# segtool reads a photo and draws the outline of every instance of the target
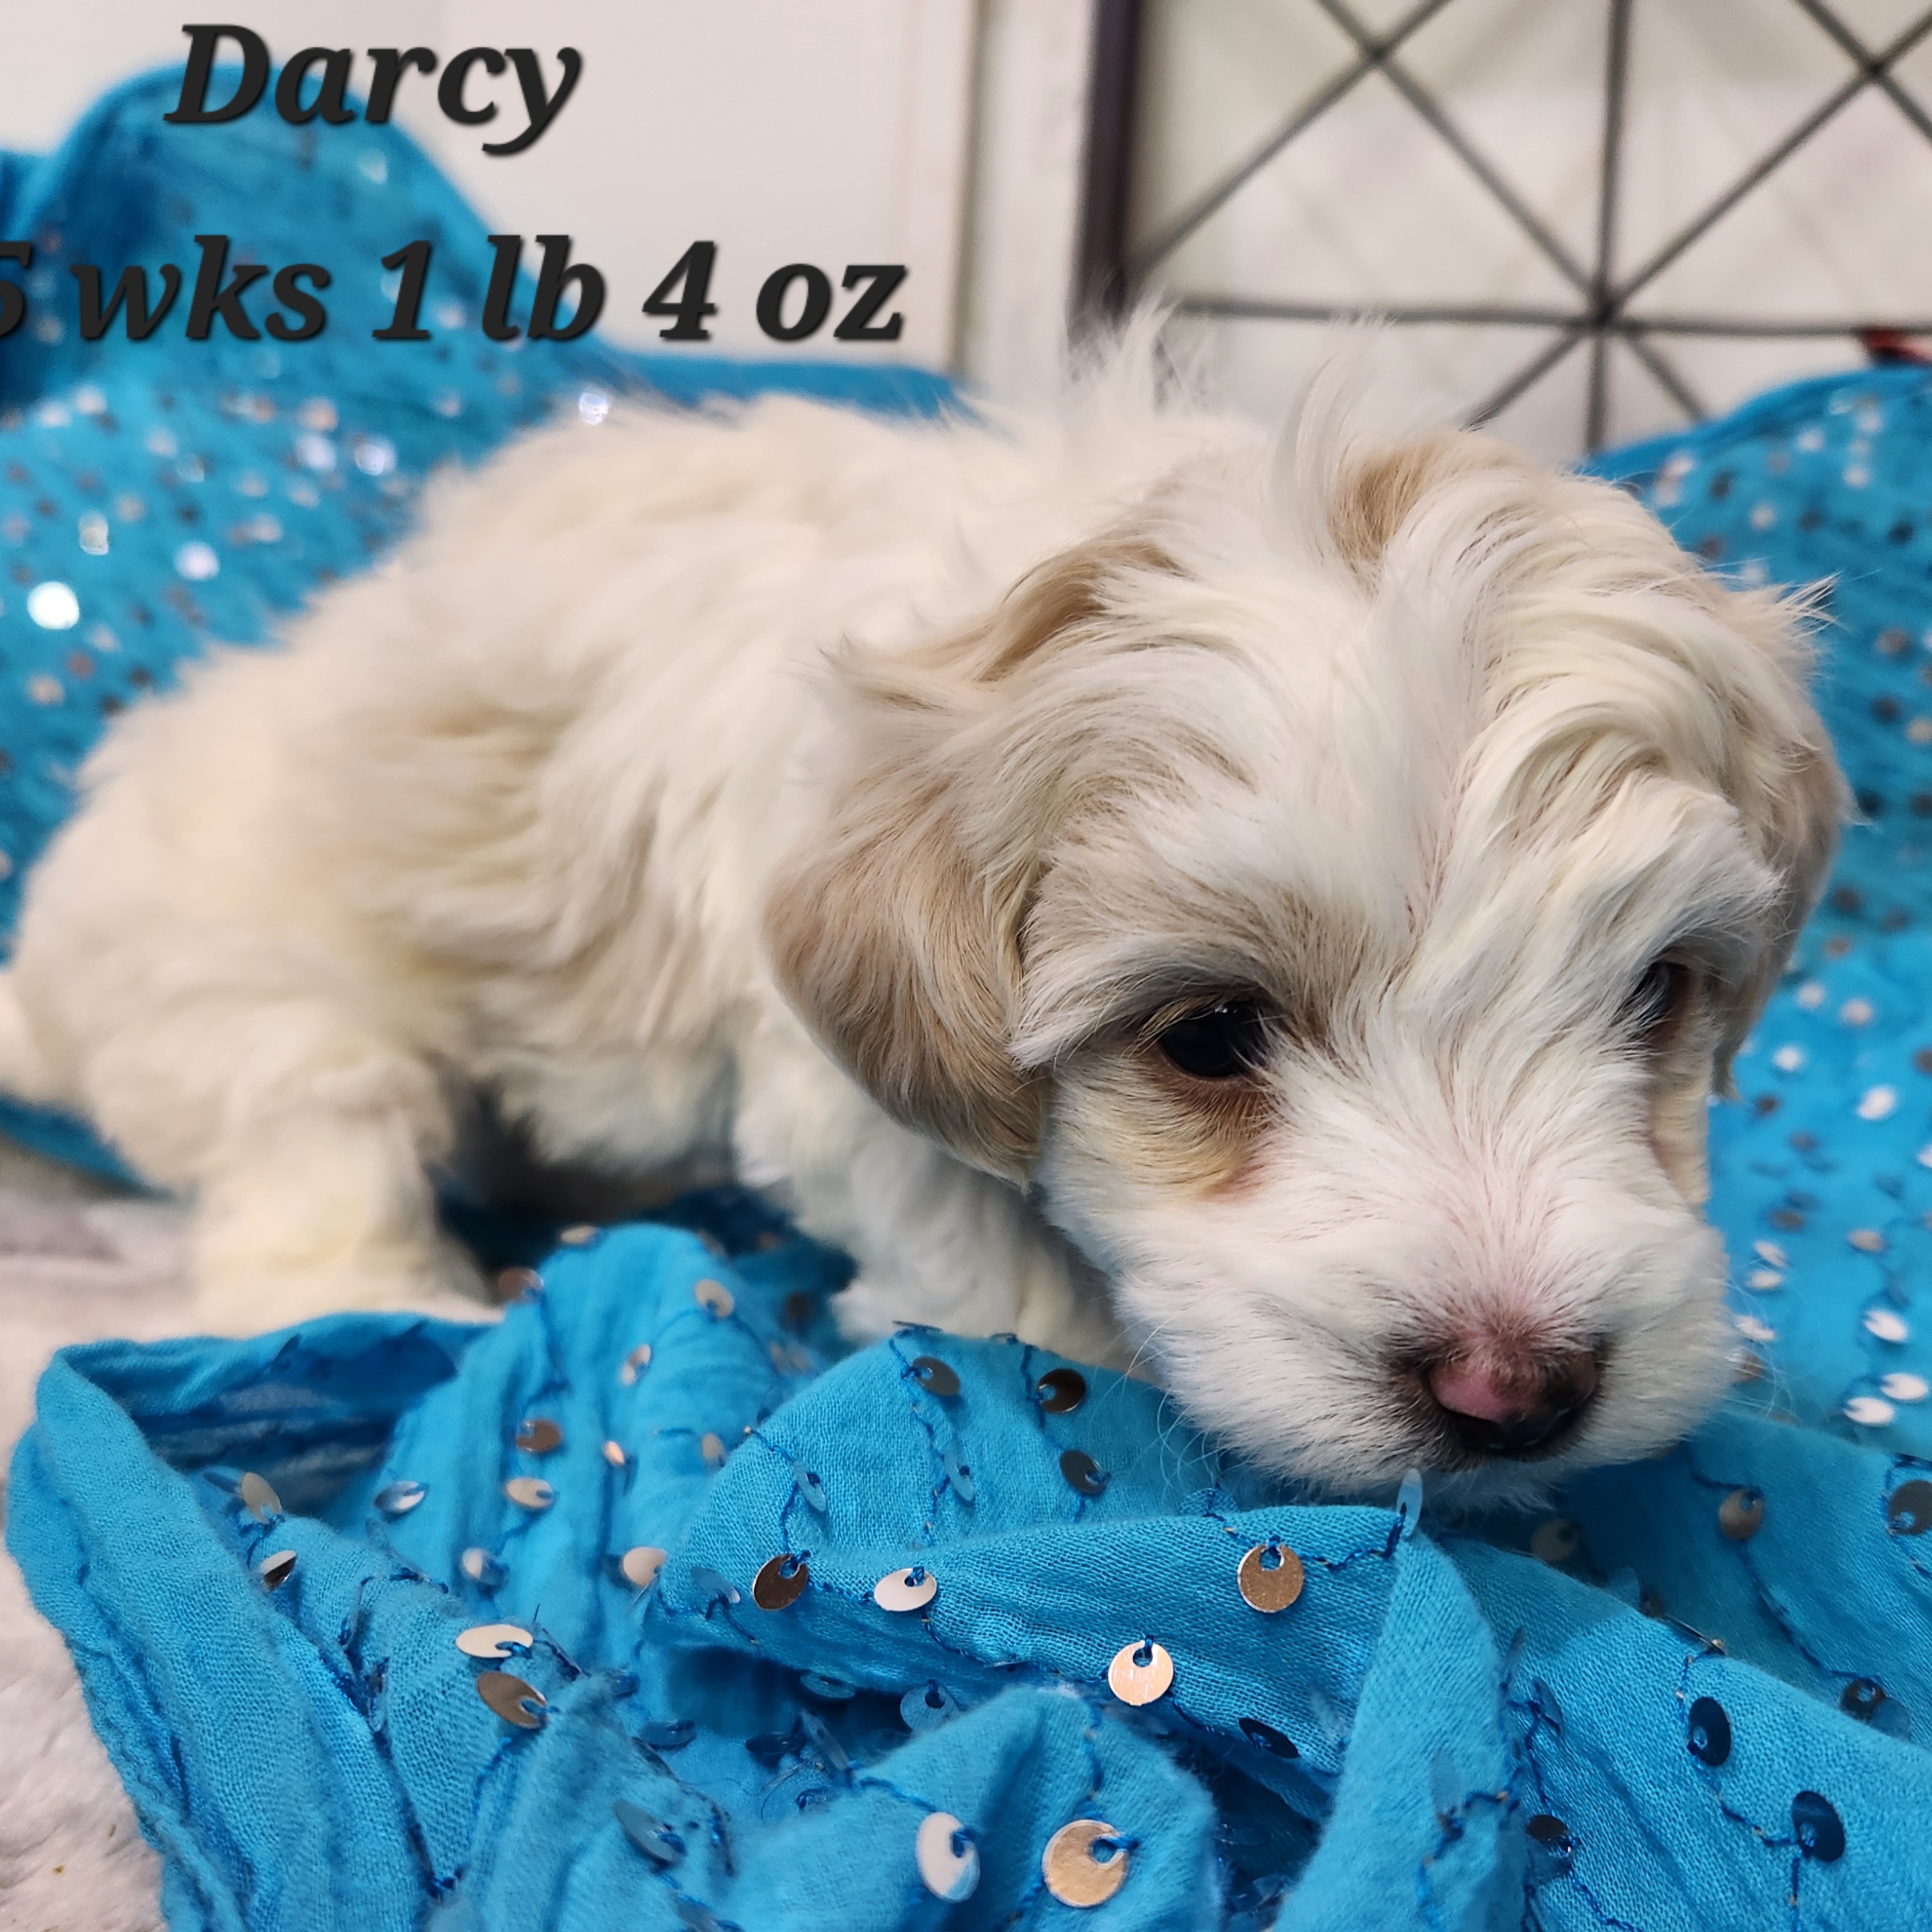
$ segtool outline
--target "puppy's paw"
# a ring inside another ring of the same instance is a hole
[[[841,1335],[856,1344],[867,1344],[891,1333],[905,1321],[918,1318],[906,1311],[904,1289],[895,1291],[890,1284],[877,1283],[862,1276],[832,1299],[830,1307]]]
[[[211,1332],[235,1335],[256,1333],[292,1325],[325,1314],[347,1311],[405,1311],[472,1322],[498,1315],[474,1261],[456,1244],[440,1238],[419,1248],[393,1245],[317,1257],[307,1263],[285,1252],[264,1257],[205,1247],[197,1258],[195,1274],[197,1315]]]

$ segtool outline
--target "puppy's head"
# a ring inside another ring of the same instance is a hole
[[[1608,485],[1542,471],[1471,435],[1365,444],[1340,405],[1317,403],[1275,460],[1244,451],[1185,462],[1122,524],[1045,562],[968,629],[910,653],[853,654],[840,667],[855,727],[829,826],[779,879],[768,927],[780,983],[827,1046],[884,1107],[979,1165],[1023,1184],[1107,1274],[1127,1333],[1196,1419],[1265,1463],[1342,1489],[1375,1488],[1419,1463],[1474,1497],[1527,1493],[1578,1463],[1626,1460],[1665,1444],[1699,1417],[1724,1379],[1723,1254],[1703,1215],[1706,1107],[1779,972],[1833,851],[1843,786],[1801,683],[1805,646],[1791,608],[1700,574],[1642,508]]]

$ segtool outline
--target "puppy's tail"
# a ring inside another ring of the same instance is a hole
[[[56,1105],[69,1098],[44,1052],[19,993],[16,974],[0,970],[0,1092],[21,1101]]]

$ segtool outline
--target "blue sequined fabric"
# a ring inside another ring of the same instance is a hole
[[[1297,1504],[1216,1453],[1150,1388],[1015,1343],[912,1332],[842,1358],[825,1311],[845,1268],[737,1197],[690,1203],[687,1222],[568,1237],[495,1328],[344,1315],[250,1342],[93,1345],[56,1358],[11,1470],[9,1541],[38,1604],[72,1642],[98,1727],[163,1857],[171,1927],[775,1927],[786,1932],[1072,1923],[1056,1842],[1084,1825],[1123,1867],[1095,1923],[1139,1928],[1922,1927],[1932,1888],[1923,1841],[1932,1777],[1913,1724],[1932,1704],[1927,1621],[1932,1484],[1885,1449],[1734,1408],[1681,1453],[1581,1484],[1557,1516],[1474,1538],[1397,1510]],[[1299,1565],[1300,1592],[1266,1608],[1242,1589],[1244,1559]],[[1139,1704],[1122,1666],[1172,1670],[1161,1694]]]
[[[1714,1114],[1714,1210],[1735,1258],[1740,1380],[1721,1414],[1681,1450],[1579,1481],[1548,1515],[1473,1534],[1407,1511],[1311,1506],[1272,1491],[1185,1428],[1155,1390],[1086,1369],[1078,1399],[1039,1350],[922,1332],[844,1356],[824,1311],[844,1269],[740,1197],[694,1201],[682,1220],[564,1242],[497,1327],[345,1315],[252,1341],[96,1345],[57,1359],[12,1467],[7,1535],[37,1602],[73,1644],[97,1726],[163,1858],[172,1927],[870,1929],[874,1927],[1592,1928],[1922,1928],[1932,1916],[1932,1313],[1923,1306],[1932,1106],[1925,883],[1932,815],[1932,383],[1905,370],[1800,386],[1698,432],[1605,462],[1716,567],[1791,583],[1831,577],[1823,699],[1867,815],[1739,1073],[1744,1099]],[[0,345],[7,474],[0,595],[0,836],[18,868],[65,809],[66,777],[102,718],[212,635],[246,637],[391,536],[426,466],[483,448],[543,402],[619,380],[561,351],[373,346],[342,306],[324,361],[210,345],[80,357],[63,341]],[[264,259],[367,262],[440,219],[473,242],[470,219],[394,136],[260,135],[282,189],[292,153],[316,173],[299,218],[203,129],[165,133],[139,89],[108,103],[56,161],[0,175],[8,201],[83,260],[127,259],[193,226],[253,235]],[[1304,1587],[1272,1611],[1243,1594],[1244,1556],[1292,1550]],[[80,607],[65,629],[36,625],[23,600],[53,580]],[[513,1626],[502,1656],[475,1658],[455,1640],[483,1623]],[[81,540],[88,513],[108,520],[104,555]]]

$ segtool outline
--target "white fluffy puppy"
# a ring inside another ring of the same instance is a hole
[[[431,1176],[455,1160],[474,1095],[546,1159],[630,1177],[728,1165],[860,1263],[843,1318],[860,1335],[908,1318],[1149,1364],[1197,1419],[1266,1463],[1343,1488],[1389,1482],[1410,1463],[1488,1478],[1645,1453],[1689,1424],[1722,1379],[1721,1248],[1701,1215],[1706,1104],[1784,963],[1834,845],[1842,781],[1800,681],[1805,649],[1791,609],[1702,575],[1629,497],[1465,435],[1378,436],[1345,379],[1320,384],[1284,439],[1155,396],[1133,353],[1042,419],[886,421],[783,399],[699,416],[638,408],[540,434],[430,496],[421,530],[387,568],[325,596],[275,651],[223,654],[119,724],[87,772],[87,801],[33,878],[12,970],[0,983],[0,1080],[20,1096],[81,1108],[144,1174],[195,1197],[199,1291],[211,1321],[253,1327],[475,1283],[435,1223]]]

